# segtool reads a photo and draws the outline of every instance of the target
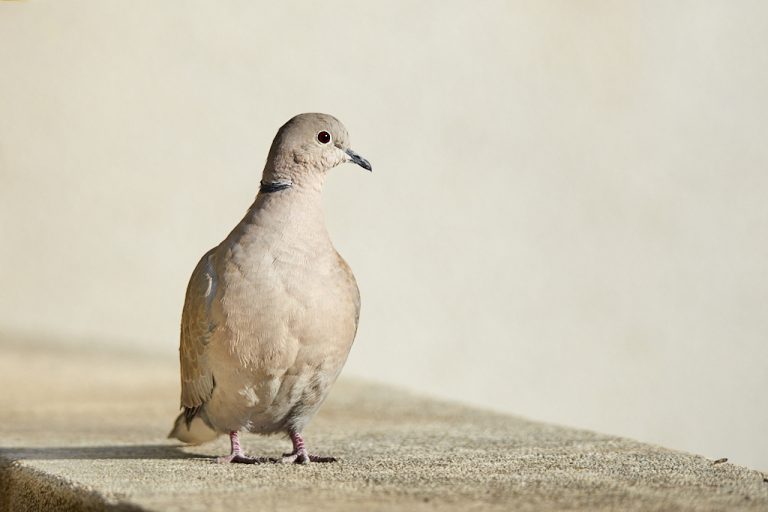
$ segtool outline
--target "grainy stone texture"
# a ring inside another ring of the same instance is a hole
[[[312,450],[341,458],[336,464],[288,465],[216,465],[210,457],[228,452],[227,439],[196,447],[183,447],[164,438],[178,409],[176,359],[101,351],[89,345],[65,349],[5,340],[0,343],[0,510],[99,510],[109,507],[119,510],[233,510],[244,508],[266,510],[629,510],[699,511],[732,510],[768,510],[768,483],[765,476],[756,471],[626,439],[545,424],[420,397],[396,389],[351,380],[340,381],[306,435]],[[277,456],[291,446],[286,439],[245,435],[242,440],[249,454]]]

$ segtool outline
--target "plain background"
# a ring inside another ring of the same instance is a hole
[[[321,2],[32,0],[0,3],[0,333],[65,342],[125,346],[175,359],[180,312],[187,279],[199,257],[228,233],[253,199],[270,142],[278,127],[297,112],[318,111],[335,114],[349,127],[354,148],[374,163],[373,175],[348,164],[332,171],[325,194],[328,222],[335,244],[356,272],[363,297],[361,328],[344,374],[364,377],[533,418],[632,437],[768,470],[768,4],[761,1],[678,1]]]

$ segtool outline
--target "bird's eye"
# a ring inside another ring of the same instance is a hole
[[[317,134],[317,139],[320,143],[325,144],[329,143],[331,140],[331,136],[329,132],[325,131],[322,131]]]

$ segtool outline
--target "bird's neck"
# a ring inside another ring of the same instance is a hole
[[[271,193],[280,191],[292,187],[293,183],[292,180],[280,180],[278,181],[261,181],[259,191],[261,193]]]
[[[324,216],[322,204],[322,185],[310,186],[302,182],[290,182],[280,181],[263,183],[248,213],[255,218],[263,218],[272,221],[289,218],[305,222],[308,226],[319,222],[324,225]]]
[[[243,219],[227,238],[226,245],[237,244],[249,247],[252,243],[265,244],[272,247],[297,248],[306,246],[325,247],[331,244],[325,221],[320,187],[308,186],[301,182],[293,182],[290,186],[270,192],[260,191]]]
[[[301,162],[283,156],[281,157],[275,156],[268,161],[263,171],[259,194],[269,194],[289,189],[299,190],[301,195],[306,197],[315,195],[319,196],[325,183],[326,172],[317,165],[307,162]]]

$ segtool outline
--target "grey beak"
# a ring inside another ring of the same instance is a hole
[[[368,160],[367,160],[352,150],[350,149],[345,149],[346,154],[350,157],[351,161],[365,169],[372,172],[372,167]]]

